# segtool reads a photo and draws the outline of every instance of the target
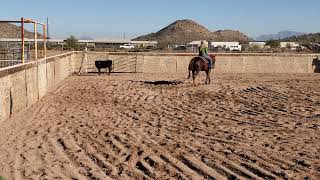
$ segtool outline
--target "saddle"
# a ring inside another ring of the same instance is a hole
[[[201,56],[197,56],[199,57],[205,62],[209,64],[209,61],[205,58]]]

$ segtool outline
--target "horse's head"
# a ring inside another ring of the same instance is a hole
[[[209,55],[213,61],[214,59],[215,61],[216,55],[215,54],[209,54]]]

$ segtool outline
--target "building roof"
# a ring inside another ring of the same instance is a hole
[[[187,44],[190,45],[200,45],[201,44],[201,40],[197,41],[193,41]],[[203,41],[206,43],[208,43],[208,41]]]
[[[159,42],[155,41],[134,41],[122,39],[104,39],[86,40],[81,40],[81,39],[77,41],[81,43],[130,43],[137,44],[141,43],[150,44],[156,44]],[[0,38],[0,42],[21,42],[21,38]],[[62,43],[66,40],[62,39],[48,39],[49,42],[57,42]],[[34,39],[31,39],[25,38],[25,41],[28,42],[34,42]],[[39,42],[43,42],[43,40],[44,39],[40,38],[36,40]]]
[[[158,42],[156,41],[131,41],[131,43],[136,44],[158,44]]]

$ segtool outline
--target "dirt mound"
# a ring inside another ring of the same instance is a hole
[[[318,90],[320,86],[319,74],[295,75],[284,74],[280,75],[228,75],[224,74],[216,75],[214,83],[207,86],[192,86],[191,82],[174,83],[185,78],[185,74],[156,74],[114,74],[110,76],[75,76],[67,78],[58,88],[28,109],[23,110],[8,120],[0,124],[0,174],[8,179],[318,179],[320,175],[320,130],[320,94]]]
[[[192,41],[202,40],[217,41],[237,41],[242,43],[246,43],[251,40],[248,36],[238,31],[228,30],[222,30],[214,32],[210,32],[208,29],[192,20],[178,20],[157,32],[146,35],[133,39],[138,41],[141,40],[151,40],[158,41],[161,45],[168,44],[186,44]]]
[[[13,24],[7,23],[0,23],[0,38],[21,38],[21,27]],[[34,33],[29,31],[25,29],[25,38],[28,38],[33,39],[34,37]],[[43,36],[42,37],[41,33],[38,33],[38,38],[42,38]]]

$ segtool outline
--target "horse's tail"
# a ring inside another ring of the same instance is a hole
[[[192,71],[194,66],[195,60],[195,58],[192,58],[189,64],[188,70],[191,71]]]
[[[187,79],[189,79],[191,76],[191,71],[193,71],[195,60],[195,58],[192,58],[189,64],[188,70],[189,74]]]

